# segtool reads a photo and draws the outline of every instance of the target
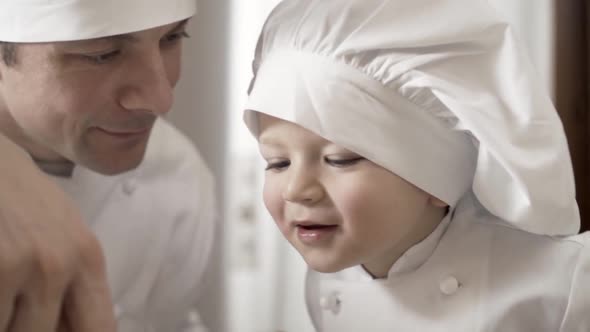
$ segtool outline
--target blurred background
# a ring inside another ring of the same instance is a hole
[[[256,41],[265,17],[279,0],[200,0],[199,14],[191,23],[189,31],[192,37],[186,44],[183,77],[178,88],[175,109],[168,118],[191,138],[201,151],[217,178],[220,215],[217,242],[208,280],[209,287],[200,309],[202,317],[213,332],[313,332],[304,304],[303,289],[304,263],[282,238],[261,204],[261,191],[263,164],[257,153],[255,142],[242,124],[242,109],[251,75],[251,60]],[[590,5],[584,0],[488,0],[512,25],[525,46],[543,82],[552,96],[565,125],[574,162],[578,194],[584,222],[588,223],[590,149],[589,144],[588,93],[590,89],[588,59]]]

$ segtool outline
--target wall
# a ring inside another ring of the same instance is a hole
[[[209,166],[216,176],[218,193],[220,217],[215,249],[208,282],[207,292],[200,307],[202,318],[210,328],[211,332],[224,332],[226,323],[224,298],[225,280],[224,251],[223,251],[225,220],[225,173],[227,150],[227,119],[229,38],[229,0],[204,0],[199,2],[199,14],[191,21],[188,31],[191,37],[185,44],[183,75],[177,88],[176,101],[173,112],[170,113],[169,119],[194,141],[200,150]]]

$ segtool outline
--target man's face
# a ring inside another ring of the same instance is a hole
[[[181,59],[182,38],[186,35],[184,21],[139,32],[106,38],[69,42],[19,44],[17,50],[17,64],[9,67],[0,62],[0,129],[39,159],[54,154],[104,174],[115,174],[135,168],[142,160],[153,124],[157,117],[166,113],[171,109],[173,98],[173,89],[179,78]]]

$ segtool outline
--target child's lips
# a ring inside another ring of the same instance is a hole
[[[330,238],[335,234],[339,227],[339,225],[335,224],[325,224],[316,222],[306,221],[302,221],[298,222],[294,222],[298,238],[302,242],[309,245],[318,244]]]
[[[306,230],[314,230],[327,229],[331,228],[338,227],[338,225],[328,225],[314,224],[311,224],[307,225],[298,225],[295,227],[300,228]]]
[[[313,221],[305,220],[303,221],[293,221],[293,225],[294,223],[296,227],[318,227],[331,226],[335,226],[335,224],[331,224]]]

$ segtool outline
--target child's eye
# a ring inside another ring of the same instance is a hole
[[[94,64],[105,64],[113,60],[118,56],[120,55],[121,51],[119,50],[113,50],[115,51],[111,51],[97,54],[80,54],[81,58],[85,60]]]
[[[288,160],[281,160],[283,161],[272,162],[268,162],[266,167],[265,169],[266,171],[271,170],[273,170],[277,171],[282,170],[290,166],[290,161]]]
[[[168,43],[173,43],[179,41],[184,38],[190,38],[190,35],[185,31],[182,31],[174,33],[168,35],[164,37],[163,42]]]
[[[366,159],[362,157],[344,158],[330,158],[326,157],[325,159],[324,157],[325,162],[333,166],[338,167],[344,167],[351,166],[358,163],[358,162],[363,160]]]

